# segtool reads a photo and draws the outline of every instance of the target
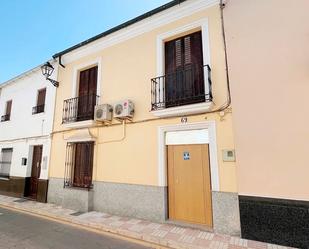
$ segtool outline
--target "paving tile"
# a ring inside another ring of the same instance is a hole
[[[137,219],[131,219],[127,221],[127,223],[132,224],[137,224],[141,221]]]
[[[121,221],[116,221],[118,220],[114,221],[108,224],[111,226],[116,227],[120,227],[125,223]]]
[[[20,199],[0,195],[0,204],[26,211],[72,222],[83,226],[87,226],[104,230],[102,231],[115,233],[133,238],[146,240],[146,241],[159,244],[161,246],[168,246],[172,248],[183,249],[202,249],[206,248],[213,249],[242,249],[246,248],[255,249],[287,249],[288,247],[279,246],[255,241],[247,240],[236,237],[208,232],[197,229],[185,228],[170,224],[164,224],[156,223],[144,220],[122,217],[94,211],[82,214],[79,216],[72,216],[71,214],[77,211],[63,208],[54,204],[47,204],[30,201],[19,203],[14,201]],[[25,244],[25,248],[34,249],[28,242]],[[6,238],[0,235],[0,241],[6,243]],[[10,241],[7,242],[9,245]]]
[[[229,243],[231,237],[229,236],[224,235],[220,234],[214,234],[214,238],[213,236],[212,240],[217,241]]]
[[[231,237],[230,240],[230,244],[238,246],[247,247],[247,240],[235,237]]]
[[[156,230],[151,234],[154,236],[162,238],[166,236],[168,232],[163,230]]]
[[[210,249],[228,249],[228,244],[223,242],[224,241],[211,241],[210,245],[209,246]]]
[[[178,241],[182,235],[178,234],[172,233],[169,232],[165,237],[166,240],[171,240]]]
[[[249,248],[258,249],[267,249],[267,244],[265,243],[256,241],[248,240],[247,244]]]
[[[147,225],[148,228],[155,229],[159,229],[161,226],[161,224],[153,223],[149,223],[151,224]]]
[[[129,230],[133,231],[140,232],[145,228],[145,226],[138,224],[136,225],[134,225],[129,228]]]
[[[228,247],[228,249],[244,249],[249,247],[245,247],[237,245],[229,244]]]
[[[181,241],[187,243],[191,243],[192,244],[194,242],[195,238],[195,236],[192,236],[183,234],[179,239],[179,241]]]
[[[174,233],[179,234],[183,234],[186,230],[186,229],[178,227],[173,227],[175,228],[171,229],[171,232]]]
[[[199,238],[195,238],[194,243],[198,245],[199,246],[203,246],[201,247],[208,248],[210,245],[211,241],[209,240],[207,240]]]
[[[213,233],[203,232],[204,231],[200,232],[199,233],[197,236],[198,238],[208,240],[212,240],[214,238],[214,234]]]

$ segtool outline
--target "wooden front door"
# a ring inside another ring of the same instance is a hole
[[[212,215],[211,192],[210,178],[209,159],[209,151],[207,143],[202,145],[168,145],[168,183],[169,205],[169,219],[192,223],[203,224],[212,227]]]
[[[33,149],[33,151],[32,166],[30,182],[29,186],[28,197],[35,199],[37,198],[38,184],[38,180],[40,176],[41,168],[42,154],[43,146],[39,145],[40,146],[34,146]]]

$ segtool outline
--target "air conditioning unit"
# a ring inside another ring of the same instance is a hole
[[[128,100],[123,100],[125,101],[120,101],[114,104],[114,118],[121,119],[129,119],[133,118],[134,112],[134,105],[132,101]]]
[[[105,122],[108,121],[108,122],[112,121],[112,117],[113,109],[111,105],[107,104],[103,104],[95,106],[95,114],[94,112],[95,121]]]

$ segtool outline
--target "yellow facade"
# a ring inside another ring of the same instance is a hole
[[[163,33],[204,18],[208,19],[209,28],[210,54],[212,73],[213,91],[215,107],[223,104],[227,97],[224,51],[220,18],[220,11],[218,5],[210,8],[133,38],[105,49],[99,52],[73,62],[59,69],[58,79],[61,83],[57,93],[51,161],[50,177],[63,178],[64,170],[66,140],[62,139],[75,133],[76,129],[69,129],[61,124],[63,105],[63,100],[71,98],[73,83],[74,67],[85,64],[99,57],[102,61],[101,67],[100,92],[100,103],[110,103],[127,98],[133,101],[135,105],[135,115],[133,121],[127,125],[126,136],[124,140],[119,142],[108,142],[122,137],[122,127],[115,122],[110,127],[98,123],[93,127],[89,127],[90,133],[96,138],[93,180],[100,181],[152,185],[158,185],[158,177],[157,126],[180,123],[180,117],[165,119],[156,118],[150,111],[151,97],[150,79],[156,76],[156,37]],[[218,113],[188,116],[188,123],[215,119],[217,128],[217,144],[219,172],[220,191],[236,192],[235,162],[223,162],[221,150],[226,149],[233,149],[234,145],[232,131],[231,114],[227,114],[222,121]]]

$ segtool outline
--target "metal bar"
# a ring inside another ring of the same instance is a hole
[[[151,104],[152,110],[156,110],[165,108],[185,105],[204,102],[208,102],[212,101],[212,92],[211,69],[209,65],[199,66],[200,65],[188,64],[184,68],[178,69],[163,76],[156,77],[151,79]],[[206,84],[208,84],[209,91],[205,92],[204,77],[204,72],[205,68],[207,71],[207,80]]]
[[[94,119],[94,108],[96,104],[97,104],[99,100],[99,96],[95,94],[88,94],[90,95],[86,95],[69,99],[65,100],[64,101],[63,108],[63,112],[62,123],[67,123],[79,121],[89,120]]]

